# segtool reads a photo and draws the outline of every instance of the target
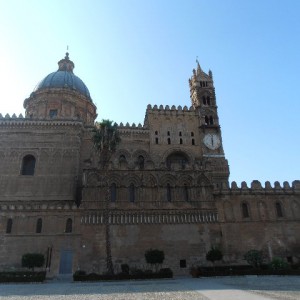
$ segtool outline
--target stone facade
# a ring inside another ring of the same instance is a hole
[[[116,269],[123,263],[138,267],[145,265],[144,252],[151,247],[165,251],[165,265],[170,267],[178,274],[186,274],[193,264],[206,264],[205,254],[213,245],[222,248],[225,263],[244,263],[243,254],[250,249],[262,249],[268,257],[279,256],[295,262],[299,260],[300,246],[300,181],[294,181],[291,187],[286,181],[282,186],[276,181],[273,188],[268,181],[263,188],[259,181],[253,181],[250,188],[243,182],[240,189],[234,181],[229,187],[229,166],[224,154],[212,74],[203,72],[198,63],[189,82],[192,107],[147,106],[144,125],[116,124],[121,139],[107,169],[103,170],[99,164],[99,158],[93,147],[92,139],[96,109],[84,84],[73,72],[74,64],[67,56],[59,62],[59,70],[48,75],[24,103],[26,117],[0,116],[0,222],[0,268],[20,267],[21,255],[30,252],[45,253],[48,276],[73,272],[79,268],[88,271],[101,272],[105,270],[105,192],[110,186],[110,217],[112,256]]]

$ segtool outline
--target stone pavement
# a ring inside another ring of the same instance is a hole
[[[189,300],[193,299],[204,300],[265,300],[269,299],[284,300],[300,300],[300,276],[242,276],[236,277],[198,278],[180,278],[161,280],[133,281],[96,282],[78,283],[67,281],[51,281],[40,284],[0,284],[0,299],[3,300],[49,300],[69,300],[73,299],[88,300],[100,299],[107,300],[145,300],[150,300],[154,299],[165,300]]]

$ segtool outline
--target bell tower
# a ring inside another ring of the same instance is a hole
[[[199,117],[199,133],[201,137],[202,158],[205,166],[205,170],[209,173],[215,186],[218,187],[223,184],[227,184],[229,175],[229,168],[228,163],[225,157],[222,140],[221,129],[219,124],[219,120],[214,86],[212,73],[209,69],[208,75],[202,70],[197,59],[197,70],[193,69],[193,74],[189,81],[191,102]]]

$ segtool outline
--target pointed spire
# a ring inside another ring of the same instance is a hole
[[[199,75],[200,74],[202,70],[199,63],[198,58],[197,56],[196,60],[197,66],[197,75]]]

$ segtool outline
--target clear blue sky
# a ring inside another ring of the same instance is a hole
[[[71,59],[76,63],[74,73],[85,82],[98,109],[99,119],[108,118],[118,122],[143,123],[147,104],[190,106],[188,79],[191,75],[197,56],[204,71],[213,70],[225,154],[230,164],[231,175],[230,180],[250,182],[255,179],[262,181],[292,181],[300,178],[300,136],[299,132],[300,100],[299,88],[300,84],[300,0],[261,0],[257,1],[225,0],[150,0],[64,1],[0,0],[0,62],[1,91],[0,112],[4,115],[8,113],[24,113],[23,100],[29,96],[38,82],[49,73],[57,70],[57,61],[64,57],[68,44]]]

